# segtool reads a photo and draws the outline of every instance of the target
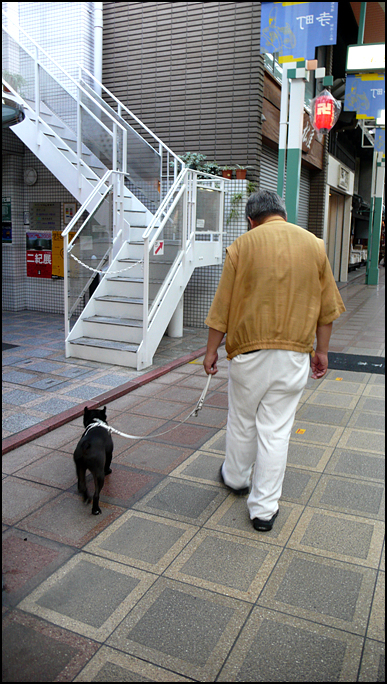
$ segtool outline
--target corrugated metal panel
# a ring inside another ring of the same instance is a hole
[[[276,192],[277,188],[278,160],[278,155],[276,151],[264,145],[262,149],[260,182],[259,185],[260,189],[264,189],[271,190]],[[301,227],[308,229],[309,206],[310,186],[310,173],[307,168],[301,167],[300,192],[299,196],[298,223]],[[286,180],[286,172],[285,174],[285,182]]]
[[[259,52],[260,14],[260,2],[192,2],[107,2],[103,3],[104,40],[103,45],[103,83],[153,131],[178,154],[190,151],[201,152],[222,165],[248,164],[256,170],[248,175],[258,180],[261,142],[260,124],[263,93],[263,78],[262,57]]]

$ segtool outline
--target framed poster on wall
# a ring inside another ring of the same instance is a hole
[[[47,231],[43,232],[26,232],[26,255],[27,277],[44,278],[51,278],[52,274],[52,233]]]
[[[76,203],[64,203],[63,206],[63,220],[65,225],[69,224],[76,212]]]

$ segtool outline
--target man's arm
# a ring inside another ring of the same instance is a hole
[[[207,375],[211,374],[216,374],[218,371],[216,364],[218,359],[218,355],[217,350],[223,339],[224,333],[213,328],[209,328],[207,347],[206,354],[203,363],[204,368]]]
[[[311,365],[313,373],[311,377],[314,379],[322,378],[326,373],[328,368],[328,351],[332,328],[332,323],[330,323],[325,325],[317,327],[316,333],[317,341],[316,350],[314,355],[311,360]]]

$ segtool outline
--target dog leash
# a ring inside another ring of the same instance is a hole
[[[198,413],[202,409],[203,405],[210,383],[212,375],[208,375],[207,381],[204,389],[199,399],[195,408],[185,419],[181,421],[176,425],[168,430],[158,434],[152,435],[152,438],[161,436],[166,434],[179,427],[183,424],[192,416],[197,417]],[[124,437],[132,439],[145,439],[149,438],[149,435],[139,436],[127,434],[120,431],[105,423],[101,419],[94,418],[93,422],[89,425],[84,435],[86,434],[87,430],[97,426],[103,427],[109,431]]]

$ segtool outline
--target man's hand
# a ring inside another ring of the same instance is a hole
[[[206,355],[204,359],[203,364],[205,371],[207,375],[215,375],[218,371],[217,365],[216,365],[218,358],[218,354],[217,352],[213,353],[211,353],[207,351]]]
[[[218,371],[217,365],[218,355],[217,350],[223,339],[224,333],[216,330],[212,328],[209,328],[208,340],[206,354],[203,363],[204,368],[207,375],[215,375]]]
[[[315,352],[315,353],[311,360],[312,376],[310,376],[314,379],[319,379],[323,377],[326,373],[328,368],[328,354],[319,352]]]

